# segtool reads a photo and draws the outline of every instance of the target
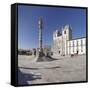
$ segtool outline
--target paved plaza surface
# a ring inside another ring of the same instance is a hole
[[[18,79],[19,85],[35,84],[50,83],[66,82],[81,81],[86,81],[86,55],[80,55],[71,57],[69,56],[65,56],[67,57],[63,56],[63,57],[57,56],[53,56],[53,58],[57,58],[55,60],[51,61],[37,62],[36,59],[37,61],[37,57],[33,56],[18,55]]]

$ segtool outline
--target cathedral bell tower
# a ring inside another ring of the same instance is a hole
[[[68,41],[72,39],[72,30],[70,26],[69,25],[65,25],[65,26],[62,30],[62,42],[63,40],[62,47],[63,45],[62,49],[62,53],[63,55],[67,55],[68,53],[68,49],[67,44],[68,46]]]

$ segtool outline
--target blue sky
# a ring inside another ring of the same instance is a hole
[[[43,18],[43,45],[48,45],[46,44],[51,45],[53,42],[53,32],[58,29],[59,30],[61,31],[61,27],[67,25],[65,24],[69,24],[72,28],[72,34],[73,38],[85,37],[86,35],[86,10],[84,9],[71,8],[67,8],[59,7],[61,8],[51,7],[45,7],[35,6],[19,5],[18,8],[18,48],[37,48],[38,46],[38,20],[40,16]]]

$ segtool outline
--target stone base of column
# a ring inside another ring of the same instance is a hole
[[[45,54],[41,52],[40,52],[36,61],[38,62],[49,61],[58,60],[54,58],[53,58],[50,56],[45,56]]]
[[[38,57],[42,57],[46,55],[41,51],[40,53],[39,51]]]

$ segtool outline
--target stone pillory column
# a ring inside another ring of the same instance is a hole
[[[39,17],[38,25],[39,31],[39,55],[40,57],[44,56],[42,45],[42,34],[43,22],[41,17]]]
[[[42,49],[42,23],[43,25],[42,18],[40,16],[39,18],[38,24],[39,28],[39,50],[41,53]]]
[[[39,35],[39,45],[38,56],[36,60],[37,62],[44,61],[50,61],[55,60],[50,56],[45,56],[42,45],[42,32],[43,26],[43,22],[41,17],[39,17],[38,23]]]

